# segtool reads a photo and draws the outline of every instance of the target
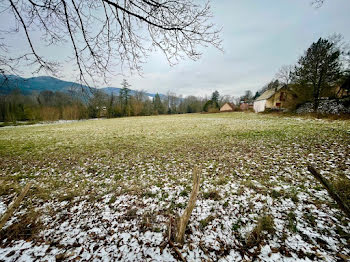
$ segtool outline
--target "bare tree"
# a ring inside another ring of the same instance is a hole
[[[279,70],[277,74],[276,73],[276,78],[278,79],[283,83],[287,85],[289,85],[293,77],[293,66],[291,65],[283,65]]]
[[[170,1],[158,0],[6,0],[0,2],[0,12],[14,17],[16,24],[15,28],[0,28],[0,69],[2,73],[10,73],[16,71],[22,65],[34,67],[34,74],[43,70],[51,74],[59,72],[59,61],[50,61],[41,53],[33,35],[34,30],[39,31],[43,41],[49,46],[65,45],[70,44],[79,79],[82,83],[87,83],[92,80],[101,77],[105,80],[108,75],[116,73],[111,68],[121,67],[118,71],[122,71],[126,68],[132,71],[139,71],[148,54],[157,49],[162,51],[171,65],[186,57],[196,60],[201,56],[200,47],[211,45],[221,49],[220,31],[210,22],[212,15],[209,2],[190,0],[174,0]],[[5,42],[3,36],[9,32],[15,32],[24,33],[30,51],[20,54],[15,57],[7,55]]]
[[[318,8],[322,6],[325,1],[326,0],[313,0],[312,3],[312,5],[316,6]]]

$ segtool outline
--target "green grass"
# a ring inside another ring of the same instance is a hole
[[[15,187],[28,181],[33,181],[40,190],[31,192],[39,199],[73,200],[76,196],[90,196],[89,199],[96,199],[111,192],[117,195],[125,193],[154,198],[156,194],[150,193],[149,188],[153,186],[161,188],[165,185],[184,185],[184,191],[177,193],[186,198],[190,193],[191,172],[197,165],[203,172],[202,181],[209,188],[201,195],[205,199],[212,199],[217,201],[230,195],[243,194],[248,188],[262,194],[271,194],[274,199],[288,197],[298,203],[297,193],[306,190],[304,184],[306,178],[301,174],[310,158],[310,154],[315,155],[318,169],[331,171],[329,176],[338,177],[347,169],[347,165],[330,166],[327,162],[329,158],[341,160],[350,142],[350,138],[347,132],[350,128],[350,121],[334,121],[303,119],[246,113],[228,113],[226,114],[200,114],[140,117],[84,121],[61,124],[47,124],[31,126],[7,127],[0,129],[0,179],[8,183],[14,183]],[[293,191],[284,190],[288,195],[282,195],[272,187],[279,184],[293,185]],[[241,189],[222,194],[221,190],[231,183],[240,183]],[[0,191],[1,195],[10,194],[14,189],[10,186],[1,186]],[[320,185],[312,182],[315,187]]]
[[[16,215],[13,225],[0,235],[0,239],[19,240],[21,231],[28,230],[29,241],[43,231],[56,232],[55,226],[70,208],[83,207],[84,213],[97,219],[74,218],[71,222],[73,227],[78,220],[106,225],[100,218],[100,213],[109,210],[117,219],[117,225],[128,223],[134,226],[117,230],[151,231],[166,235],[170,217],[174,218],[182,214],[192,190],[192,175],[194,169],[199,169],[201,176],[200,192],[190,220],[186,237],[191,244],[199,246],[198,239],[206,239],[205,235],[218,234],[225,237],[224,242],[241,243],[240,250],[251,249],[279,239],[282,248],[289,236],[300,234],[306,228],[314,233],[333,239],[339,247],[349,239],[349,221],[329,197],[326,190],[307,171],[307,165],[311,163],[331,182],[344,199],[349,199],[348,175],[350,174],[349,160],[350,120],[335,121],[238,112],[222,114],[198,114],[125,118],[83,121],[60,124],[8,127],[0,128],[0,201],[8,205],[29,180],[34,183]],[[317,227],[318,223],[330,226],[327,230]],[[54,222],[45,225],[48,215]],[[23,228],[29,222],[33,227]]]

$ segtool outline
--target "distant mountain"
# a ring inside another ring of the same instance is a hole
[[[83,85],[74,82],[64,81],[53,77],[45,76],[26,78],[18,77],[20,76],[8,75],[6,76],[0,75],[0,95],[9,94],[14,90],[19,89],[23,95],[29,95],[35,92],[39,92],[47,90],[52,92],[58,91],[66,93],[80,93],[91,94],[91,90],[95,90]],[[99,89],[107,94],[111,94],[118,95],[120,91],[120,88],[112,87],[105,87]],[[154,97],[156,95],[151,93],[146,93],[146,95],[150,97]],[[131,89],[131,94],[133,94],[137,91]]]
[[[77,83],[65,81],[53,77],[45,76],[26,78],[24,78],[12,75],[5,76],[0,76],[0,94],[7,94],[16,89],[20,90],[23,95],[28,95],[34,92],[40,92],[45,90],[54,91],[52,92],[59,91],[67,93],[70,91],[74,91],[76,92],[85,89],[85,91],[89,91],[89,88],[87,86],[83,86]]]

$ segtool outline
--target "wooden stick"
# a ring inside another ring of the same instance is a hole
[[[332,198],[336,201],[339,206],[350,219],[350,210],[349,206],[345,203],[333,188],[331,184],[312,166],[310,164],[308,167],[308,171],[318,180],[321,182],[321,183],[326,189]]]
[[[19,196],[10,204],[7,210],[1,218],[0,221],[0,230],[1,230],[8,220],[13,214],[14,212],[18,207],[31,187],[31,183],[29,182],[23,189]]]
[[[177,230],[176,234],[175,239],[177,243],[183,244],[185,231],[186,228],[192,212],[195,206],[199,190],[200,182],[200,177],[199,172],[196,168],[194,171],[193,178],[193,186],[190,198],[187,206],[183,214],[180,218],[177,225]]]

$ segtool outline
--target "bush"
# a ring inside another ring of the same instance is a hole
[[[219,111],[219,109],[217,108],[209,108],[208,111],[208,113],[218,113]]]
[[[219,110],[219,106],[217,102],[216,101],[208,100],[205,104],[203,108],[204,113],[205,112],[209,112],[212,113],[220,111]]]

